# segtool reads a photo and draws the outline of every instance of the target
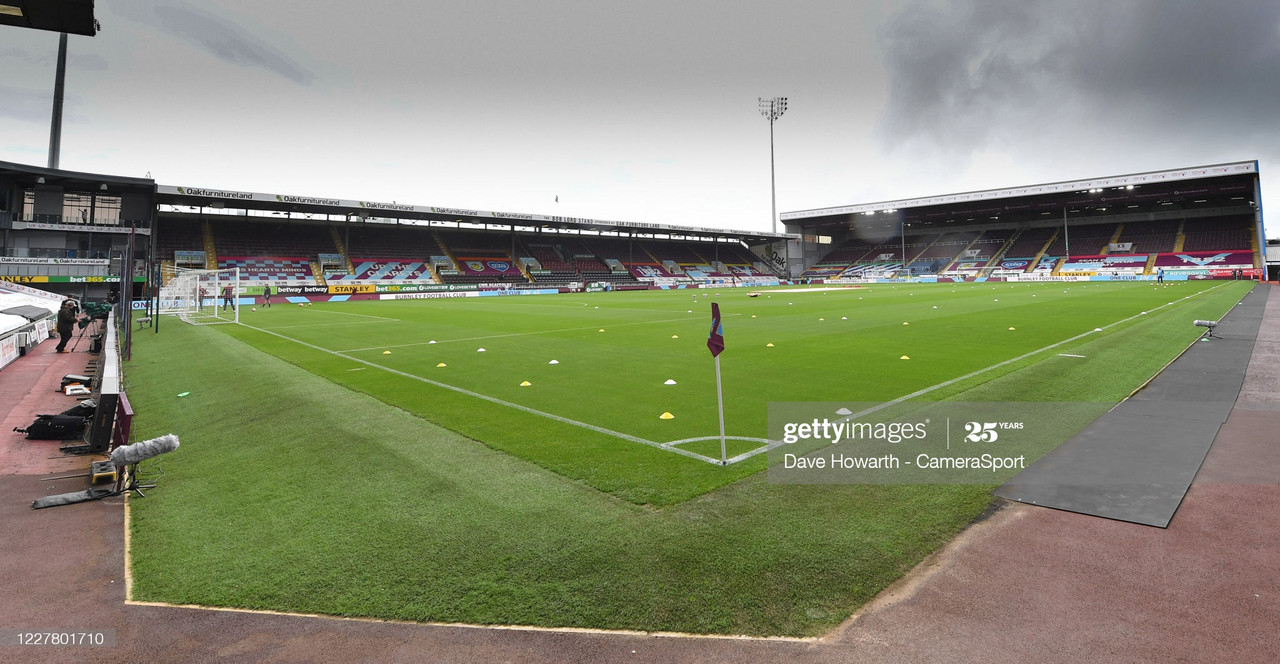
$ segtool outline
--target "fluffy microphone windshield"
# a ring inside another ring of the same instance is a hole
[[[172,451],[179,446],[179,438],[173,434],[168,434],[160,437],[117,448],[111,452],[111,461],[117,466],[124,466],[134,464],[151,457]]]

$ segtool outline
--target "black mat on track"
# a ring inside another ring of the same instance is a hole
[[[1259,330],[1270,287],[1257,286],[1223,317],[1214,333],[1221,338],[1196,343],[1137,394],[1123,402],[993,492],[1010,500],[1164,528],[1172,520],[1220,428],[1230,414],[1241,388]]]

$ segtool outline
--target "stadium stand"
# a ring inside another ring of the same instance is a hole
[[[227,256],[218,258],[218,269],[240,268],[240,280],[255,282],[268,281],[310,285],[316,283],[309,259],[305,257],[263,256]]]
[[[1122,243],[1132,243],[1132,248],[1126,253],[1134,253],[1147,254],[1173,251],[1177,242],[1178,229],[1181,224],[1177,219],[1166,221],[1146,221],[1125,223],[1117,242]]]
[[[509,234],[501,234],[450,230],[437,233],[445,250],[451,253],[457,265],[457,269],[440,271],[442,282],[454,284],[485,283],[526,284],[530,282],[510,255],[514,237]]]
[[[212,225],[213,237],[218,255],[232,257],[313,257],[320,253],[335,253],[337,249],[326,226],[316,224],[253,222],[220,220]]]
[[[425,262],[420,260],[416,261],[385,258],[360,258],[351,260],[354,266],[354,273],[330,277],[328,281],[361,281],[378,280],[401,281],[433,281],[429,268]]]
[[[1016,259],[1025,258],[1032,258],[1039,254],[1044,247],[1059,231],[1059,227],[1039,227],[1026,229],[1016,236],[1009,248],[1004,254],[1007,257]]]
[[[1060,233],[1050,246],[1045,252],[1047,255],[1062,256],[1066,254],[1067,245],[1069,240],[1072,256],[1091,256],[1102,255],[1117,229],[1117,223],[1070,225],[1066,233]]]
[[[430,234],[424,229],[389,227],[368,226],[352,227],[346,230],[347,237],[346,244],[347,254],[355,263],[355,257],[381,257],[387,259],[412,259],[421,260],[437,251],[436,243]]]
[[[1252,221],[1247,215],[1223,218],[1188,219],[1184,224],[1183,233],[1185,239],[1181,248],[1183,252],[1196,251],[1243,250],[1251,248],[1251,227]]]
[[[1167,270],[1215,270],[1224,269],[1229,270],[1238,268],[1249,269],[1254,267],[1254,254],[1251,250],[1237,251],[1224,250],[1220,251],[1173,252],[1161,254],[1156,258],[1155,267]]]
[[[157,234],[156,241],[156,259],[163,261],[175,261],[174,251],[200,251],[204,249],[201,222],[195,219],[174,219],[166,221],[162,233]]]
[[[526,247],[528,256],[536,261],[536,267],[531,265],[529,271],[535,282],[550,285],[567,285],[581,280],[579,273],[573,265],[563,259],[555,245],[547,244],[528,243]]]

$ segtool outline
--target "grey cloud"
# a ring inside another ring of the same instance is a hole
[[[198,9],[182,6],[156,6],[153,11],[164,29],[174,35],[187,40],[220,59],[238,66],[264,69],[301,85],[308,85],[315,79],[315,75],[269,44],[252,36],[234,24]]]
[[[1264,135],[1280,129],[1280,3],[1268,0],[1205,3],[1197,0],[1146,0],[1118,3],[1101,0],[959,0],[947,3],[915,3],[895,15],[879,32],[880,44],[889,79],[890,92],[882,121],[887,143],[922,141],[958,153],[990,142],[1024,139],[1048,128],[1086,130],[1121,127],[1141,133],[1174,126],[1189,134],[1216,135],[1245,130]]]
[[[0,86],[0,99],[5,100],[0,106],[0,116],[28,122],[47,122],[50,116],[52,100],[51,92],[42,92],[4,86]]]

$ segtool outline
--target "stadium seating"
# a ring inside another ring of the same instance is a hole
[[[193,219],[174,219],[165,221],[161,233],[157,233],[156,244],[156,259],[164,261],[174,260],[174,251],[200,251],[204,250],[201,221]]]
[[[1223,218],[1190,219],[1185,222],[1183,230],[1185,240],[1182,247],[1183,252],[1199,251],[1242,250],[1251,249],[1252,219],[1244,216]]]
[[[304,257],[256,256],[223,256],[218,259],[218,269],[239,268],[241,281],[258,281],[285,282],[297,284],[314,284],[315,282],[309,259]]]
[[[337,249],[327,227],[319,224],[302,224],[295,222],[264,221],[260,222],[220,220],[212,225],[214,243],[219,257],[302,257],[311,258],[320,253],[336,253]]]
[[[1028,228],[1021,233],[1009,248],[1004,255],[1011,258],[1034,257],[1044,248],[1046,243],[1061,229],[1059,227],[1046,227]]]
[[[1083,256],[1073,255],[1058,268],[1059,272],[1072,273],[1091,273],[1108,274],[1112,273],[1129,274],[1144,273],[1149,258],[1148,254],[1109,254],[1105,255]]]
[[[1129,253],[1139,253],[1146,254],[1172,251],[1176,245],[1178,229],[1182,222],[1176,220],[1165,220],[1163,221],[1153,221],[1131,222],[1125,224],[1117,241],[1119,243],[1132,243]]]
[[[346,229],[340,229],[338,234],[347,236],[346,244],[347,254],[354,264],[357,256],[368,257],[380,257],[384,259],[407,259],[422,260],[428,256],[439,252],[432,235],[425,229],[415,228],[381,227],[372,225],[357,227],[353,225]]]
[[[1165,253],[1157,256],[1154,267],[1167,270],[1188,269],[1223,269],[1254,268],[1254,254],[1251,250],[1237,251],[1223,250],[1225,251],[1189,251]]]
[[[384,258],[361,258],[352,260],[355,269],[354,273],[329,278],[329,281],[354,281],[377,280],[406,281],[421,280],[432,281],[433,279],[426,263],[420,260],[416,261],[408,261]]]
[[[1066,233],[1060,233],[1050,246],[1045,253],[1054,256],[1065,256],[1068,242],[1073,256],[1091,256],[1100,255],[1106,249],[1111,237],[1115,234],[1117,223],[1102,223],[1100,224],[1070,224]]]

